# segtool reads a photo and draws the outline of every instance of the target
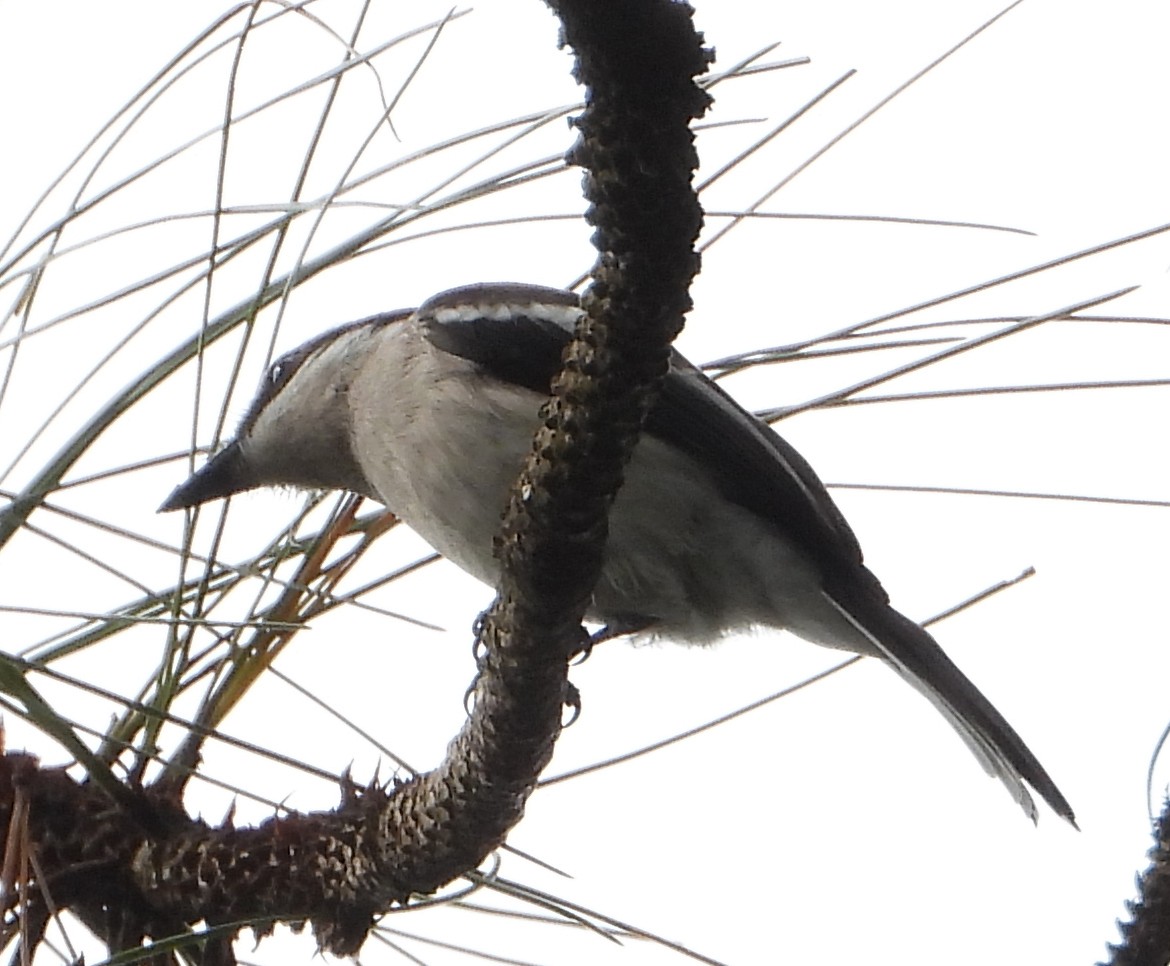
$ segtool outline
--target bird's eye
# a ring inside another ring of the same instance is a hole
[[[286,374],[287,368],[287,363],[282,359],[272,364],[268,372],[268,382],[270,386],[275,387],[281,382]]]

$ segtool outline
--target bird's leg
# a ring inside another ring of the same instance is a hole
[[[575,663],[580,663],[589,657],[597,645],[620,637],[639,633],[651,627],[656,623],[655,619],[637,616],[614,618],[597,631],[585,638],[581,648],[573,655]]]
[[[650,619],[633,617],[635,618],[619,618],[611,621],[592,635],[582,634],[580,647],[569,656],[576,665],[588,658],[596,645],[612,639],[639,632],[653,625],[654,621]],[[576,721],[580,714],[581,708],[580,691],[570,682],[566,682],[566,690],[564,704],[571,712],[568,720],[564,722],[563,727],[567,727]]]

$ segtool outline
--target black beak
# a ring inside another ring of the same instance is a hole
[[[256,485],[248,479],[244,458],[239,443],[234,440],[218,452],[200,469],[173,491],[159,508],[159,512],[193,507],[215,499],[225,497],[251,488]]]

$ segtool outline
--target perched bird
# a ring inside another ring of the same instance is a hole
[[[749,626],[783,628],[817,644],[881,658],[936,706],[991,775],[998,777],[1033,821],[1037,811],[1025,783],[1038,792],[1057,814],[1076,824],[1067,800],[1013,728],[922,628],[892,608],[880,581],[865,567],[857,539],[816,474],[794,449],[676,352],[612,508],[603,566],[588,617],[618,632],[635,631],[685,643],[706,643]],[[185,508],[261,486],[276,485],[350,490],[383,503],[449,559],[490,586],[497,581],[492,539],[538,422],[538,413],[582,309],[575,293],[520,284],[482,284],[442,292],[416,309],[375,316],[327,331],[274,362],[235,437],[165,501],[161,510]]]

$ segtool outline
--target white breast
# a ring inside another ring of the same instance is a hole
[[[856,650],[871,649],[835,611],[821,602],[819,574],[769,523],[723,498],[708,473],[692,459],[654,437],[642,438],[613,508],[602,576],[595,591],[591,617],[599,621],[651,618],[657,635],[684,642],[706,643],[728,632],[752,625],[786,626],[814,642]],[[388,328],[351,386],[353,448],[364,473],[385,504],[451,561],[489,585],[495,585],[497,569],[491,548],[511,486],[530,447],[542,398],[531,391],[496,381],[465,360],[437,351],[411,325]]]

